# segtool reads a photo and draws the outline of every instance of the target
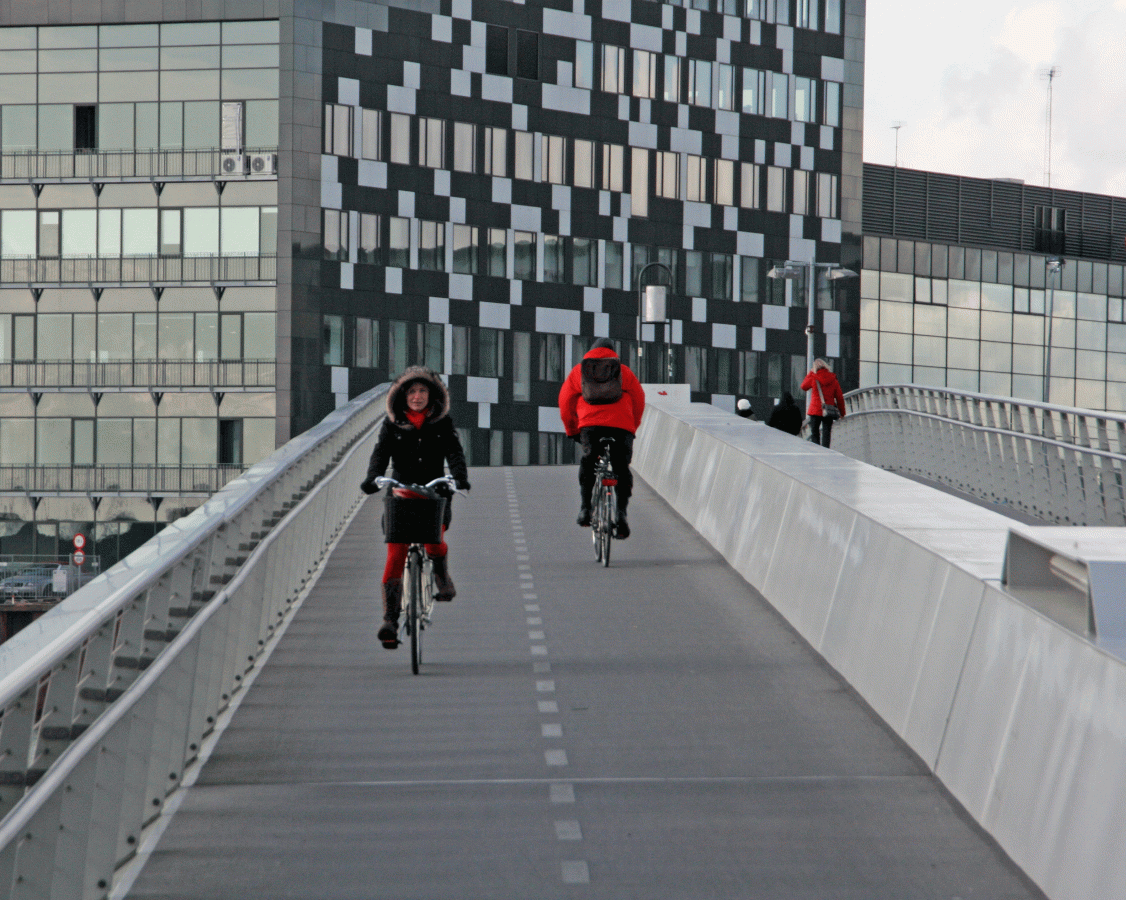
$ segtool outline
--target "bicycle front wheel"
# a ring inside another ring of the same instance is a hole
[[[419,674],[422,658],[423,602],[422,590],[423,586],[422,562],[419,554],[413,552],[408,559],[408,582],[407,623],[410,634],[411,654],[411,667],[413,675]]]

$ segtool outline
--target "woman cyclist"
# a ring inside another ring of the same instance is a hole
[[[404,484],[424,484],[444,475],[446,462],[460,490],[469,490],[464,452],[449,414],[450,404],[448,391],[438,374],[426,367],[413,366],[406,369],[390,388],[387,398],[387,416],[382,425],[361,489],[368,495],[376,491],[375,479],[384,474],[389,463],[393,466],[391,477]],[[386,649],[398,647],[398,620],[401,606],[403,573],[409,544],[387,543],[387,558],[382,580],[383,622],[377,636]],[[426,553],[432,561],[438,600],[450,601],[457,594],[447,566],[448,546],[443,537],[451,519],[451,505],[446,503],[442,543],[425,545]]]

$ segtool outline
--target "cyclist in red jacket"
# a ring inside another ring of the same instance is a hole
[[[627,516],[627,507],[632,491],[633,478],[629,468],[635,433],[640,424],[645,404],[644,390],[633,372],[621,363],[610,338],[599,338],[569,374],[559,393],[560,415],[567,435],[581,444],[582,452],[579,465],[580,509],[577,520],[580,526],[590,526],[591,502],[600,439],[605,436],[614,437],[610,450],[611,462],[618,479],[616,528],[618,538],[627,538],[630,533]]]

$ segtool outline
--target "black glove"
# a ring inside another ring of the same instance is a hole
[[[463,479],[457,482],[457,489],[464,491],[469,491],[471,486],[469,482]]]
[[[368,495],[372,494],[378,491],[379,489],[373,480],[366,480],[361,483],[360,488],[362,492]]]
[[[452,497],[454,490],[448,483],[444,482],[434,486],[433,491],[439,496],[448,499]]]

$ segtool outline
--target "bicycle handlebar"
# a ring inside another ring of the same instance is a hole
[[[465,492],[457,490],[456,479],[451,475],[447,474],[436,478],[424,485],[412,485],[404,484],[388,476],[380,476],[376,478],[374,483],[378,489],[388,488],[401,488],[411,490],[416,490],[420,488],[431,491],[442,484],[446,485],[455,492],[465,494]]]

